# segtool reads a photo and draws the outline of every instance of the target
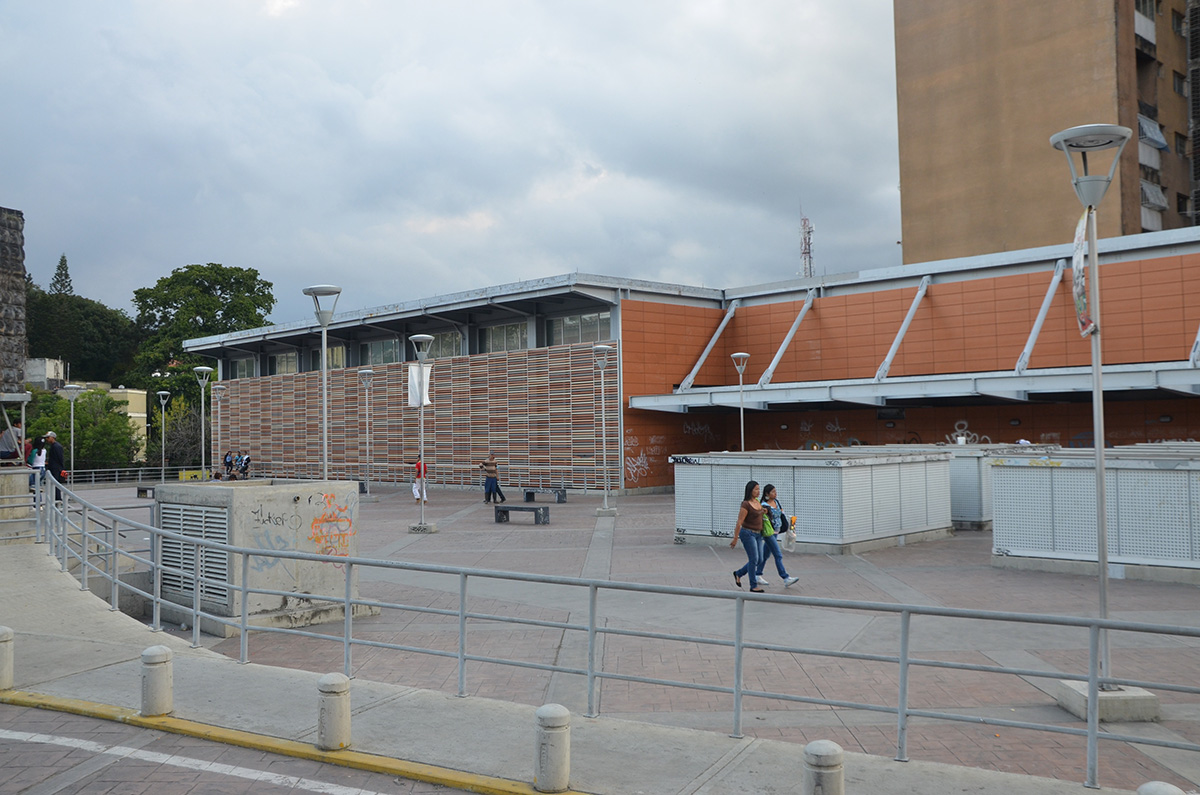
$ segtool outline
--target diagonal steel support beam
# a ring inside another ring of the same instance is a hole
[[[921,302],[924,297],[931,282],[931,275],[925,275],[920,282],[917,292],[911,304],[908,312],[896,336],[888,353],[878,369],[874,379],[877,383],[886,378],[894,357],[898,352],[901,344]]]
[[[1060,259],[1056,262],[1054,272],[1038,314],[1032,327],[1024,348],[1017,361],[1014,372],[1019,375],[1025,372],[1044,321],[1052,305],[1054,296],[1061,282],[1066,263],[1066,259]],[[1195,347],[1192,351],[1195,355]]]
[[[809,289],[804,304],[770,364],[758,381],[760,387],[768,385],[771,381],[776,368],[793,339],[803,319],[812,306],[816,295],[816,289]]]
[[[740,299],[734,299],[730,304],[724,317],[693,368],[680,385],[676,391],[680,392],[689,390],[692,386],[707,357],[710,353],[726,327],[733,317],[737,309],[741,304]]]
[[[1196,340],[1195,340],[1191,349],[1189,360],[1192,367],[1200,367],[1200,329],[1198,329]]]

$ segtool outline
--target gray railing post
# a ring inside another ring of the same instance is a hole
[[[88,546],[88,539],[90,531],[89,526],[89,507],[87,503],[83,503],[82,507],[80,527],[80,540],[81,586],[80,590],[85,591],[89,590],[88,585],[89,551]]]
[[[344,657],[343,672],[348,678],[351,674],[352,656],[353,611],[352,601],[353,597],[352,587],[353,579],[353,564],[348,562],[345,568],[344,593],[344,626],[343,651]]]
[[[458,666],[458,697],[466,697],[465,680],[466,648],[466,624],[467,602],[467,573],[459,573],[459,611]]]
[[[909,641],[911,613],[904,610],[901,614],[900,652],[898,678],[898,692],[897,715],[898,728],[896,761],[907,762],[907,698],[909,671]]]
[[[739,740],[742,736],[741,724],[742,712],[741,705],[742,697],[744,613],[745,599],[739,595],[736,600],[734,640],[735,670],[733,686],[734,692],[734,723],[731,737]]]
[[[570,714],[566,707],[556,704],[545,704],[535,712],[537,724],[534,781],[534,788],[539,792],[560,792],[568,789],[570,773]]]

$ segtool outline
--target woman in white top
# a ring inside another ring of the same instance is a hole
[[[28,462],[34,471],[30,476],[30,488],[34,488],[35,479],[40,477],[40,471],[45,469],[47,454],[45,442],[45,437],[38,437],[33,446],[29,457]]]

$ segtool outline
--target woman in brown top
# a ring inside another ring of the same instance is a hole
[[[748,559],[748,564],[733,573],[737,587],[742,588],[742,576],[749,574],[750,580],[750,591],[756,593],[764,592],[757,582],[758,561],[760,554],[759,540],[762,529],[762,518],[765,510],[759,501],[760,487],[756,481],[751,480],[746,484],[743,502],[740,506],[736,528],[730,547],[735,549],[740,537]]]

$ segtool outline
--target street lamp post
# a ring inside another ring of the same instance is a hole
[[[428,355],[429,346],[433,339],[432,335],[424,334],[417,334],[409,337],[414,344],[418,361],[418,393],[419,417],[419,459],[422,468],[419,480],[420,494],[422,498],[420,502],[420,527],[426,527],[425,510],[426,479],[425,474],[427,467],[424,457],[424,410],[426,401],[425,362]]]
[[[1105,481],[1105,443],[1103,401],[1096,209],[1104,197],[1114,175],[1124,146],[1132,136],[1132,130],[1124,126],[1097,124],[1072,127],[1050,137],[1050,144],[1066,154],[1075,191],[1085,210],[1088,243],[1087,294],[1084,305],[1082,261],[1076,264],[1075,285],[1076,308],[1081,309],[1080,326],[1082,335],[1091,335],[1091,350],[1096,508],[1100,619],[1108,618],[1107,594],[1108,564]],[[1108,174],[1092,175],[1088,173],[1088,153],[1116,148]],[[1103,628],[1100,632],[1100,676],[1111,677],[1108,636]],[[1073,152],[1080,152],[1083,175],[1077,173]],[[1117,689],[1112,685],[1101,685],[1104,690]]]
[[[599,371],[601,392],[600,411],[602,423],[601,443],[602,453],[602,461],[604,484],[604,494],[603,511],[609,511],[609,477],[607,457],[606,405],[605,386],[605,371],[609,363],[609,355],[614,349],[613,345],[597,344],[592,347],[595,359],[595,365]]]
[[[737,352],[730,355],[739,376],[739,418],[740,428],[741,450],[745,452],[744,413],[744,381],[743,376],[750,354],[743,352]]]
[[[227,386],[223,384],[214,384],[212,388],[212,398],[215,405],[216,415],[214,422],[217,453],[221,455],[219,451],[221,446],[221,433],[222,405],[227,393]],[[213,464],[219,469],[217,462]]]
[[[160,421],[160,441],[161,463],[160,480],[165,483],[165,440],[166,410],[167,402],[171,393],[165,390],[156,392],[159,399],[161,408]]]
[[[205,448],[206,444],[205,421],[205,393],[213,368],[206,366],[198,366],[193,368],[198,383],[200,387],[200,413],[201,429],[200,438],[201,460],[201,480],[204,481],[208,479],[206,464]]]
[[[83,386],[72,384],[68,384],[62,387],[61,391],[65,393],[70,403],[70,423],[71,427],[70,450],[70,470],[73,474],[75,470],[74,456],[75,446],[75,403],[78,397],[83,390]]]
[[[366,443],[363,455],[364,461],[364,477],[366,494],[370,495],[370,486],[369,471],[371,456],[371,419],[370,402],[371,388],[373,381],[374,371],[370,368],[358,370],[358,376],[359,380],[365,391],[365,431]]]
[[[303,289],[303,293],[313,299],[315,313],[317,321],[321,328],[321,387],[322,407],[321,420],[322,442],[322,479],[329,480],[328,396],[327,328],[332,319],[341,288],[334,285],[315,285]],[[322,308],[321,298],[332,297],[332,305],[327,309]]]

